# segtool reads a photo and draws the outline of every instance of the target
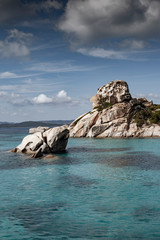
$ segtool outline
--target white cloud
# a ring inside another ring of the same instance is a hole
[[[112,59],[127,59],[127,57],[125,53],[126,52],[111,50],[106,50],[102,48],[87,48],[89,49],[84,48],[81,48],[77,49],[77,51],[78,52],[84,55],[95,57],[105,58]]]
[[[0,41],[0,54],[4,57],[24,57],[29,56],[30,52],[28,45],[29,45],[31,40],[33,36],[31,33],[25,33],[16,29],[13,29],[8,32],[9,34],[7,38],[2,41]]]
[[[160,0],[111,0],[73,0],[69,0],[63,16],[60,21],[58,26],[60,30],[72,35],[73,38],[76,37],[76,41],[78,41],[82,43],[95,41],[97,39],[111,38],[118,37],[138,37],[143,38],[156,36],[160,35]]]
[[[153,99],[160,99],[160,95],[158,94],[149,93],[147,94],[139,93],[141,94],[136,94],[136,97],[144,98],[142,97],[148,98],[152,100]]]
[[[19,75],[12,72],[5,71],[7,72],[1,72],[0,75],[0,79],[5,79],[20,78],[26,78],[39,75],[41,74],[29,74]],[[28,83],[31,83],[31,79],[29,79],[24,82]]]
[[[61,90],[57,95],[57,99],[67,101],[67,100],[70,101],[71,99],[71,98],[67,96],[67,92],[66,92],[63,90]]]
[[[55,62],[51,63],[47,62],[41,63],[31,64],[33,65],[29,68],[27,68],[27,70],[32,71],[44,72],[51,73],[60,73],[73,72],[90,71],[96,69],[92,67],[81,66],[77,66],[72,63],[73,62],[67,61],[63,61],[61,62]]]
[[[0,74],[0,78],[17,78],[17,75],[15,73],[9,72],[3,72],[1,73]]]
[[[34,97],[33,99],[33,103],[37,104],[41,104],[50,103],[54,100],[52,98],[48,97],[44,94],[40,94],[40,95],[37,96],[39,97]]]
[[[75,101],[71,99],[72,98],[68,96],[66,91],[62,90],[61,91],[60,90],[56,96],[49,97],[44,94],[41,94],[36,97],[35,97],[30,101],[33,102],[35,104],[52,104],[50,103],[55,104],[64,104],[68,103],[71,104],[75,103]]]

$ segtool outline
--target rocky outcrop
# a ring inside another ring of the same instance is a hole
[[[98,89],[97,94],[92,97],[91,97],[90,101],[93,102],[93,108],[98,107],[102,100],[106,102],[111,104],[115,104],[120,102],[132,100],[130,99],[132,98],[129,92],[128,84],[125,81],[121,80],[115,80],[103,86]]]
[[[121,80],[118,80],[111,82],[98,89],[97,94],[90,99],[93,103],[93,110],[81,116],[71,123],[69,127],[70,133],[70,137],[95,137],[99,138],[112,137],[160,137],[160,106],[148,101],[144,98],[137,99],[131,97],[127,83]]]
[[[43,128],[43,132],[41,128],[41,127],[34,129],[34,133],[26,136],[18,146],[11,151],[13,152],[24,153],[28,154],[32,154],[32,157],[36,158],[39,157],[44,156],[42,155],[48,153],[46,154],[52,153],[61,152],[65,151],[67,145],[69,134],[68,126],[66,125],[62,125],[64,126],[48,129],[50,128]]]

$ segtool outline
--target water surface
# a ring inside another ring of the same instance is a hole
[[[0,193],[0,239],[12,240],[25,239],[43,239],[48,240],[55,239],[113,239],[117,240],[130,239],[160,239],[160,139],[69,139],[66,153],[57,155],[57,157],[52,159],[32,159],[28,156],[14,153],[6,152],[18,145],[27,132],[25,128],[0,129]]]

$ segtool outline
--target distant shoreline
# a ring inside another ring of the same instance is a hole
[[[33,127],[44,126],[53,127],[63,125],[70,125],[70,123],[74,120],[54,120],[46,121],[48,120],[44,121],[46,120],[42,121],[26,121],[18,123],[6,122],[0,122],[0,128],[4,128],[17,127]]]

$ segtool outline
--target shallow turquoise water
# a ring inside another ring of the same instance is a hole
[[[116,240],[131,239],[160,239],[160,139],[70,139],[67,148],[67,153],[58,155],[56,159],[42,159],[38,160],[32,159],[25,155],[18,155],[7,151],[19,144],[23,136],[28,132],[25,128],[17,129],[0,129],[0,153],[1,151],[0,163],[0,239],[14,240],[23,239],[50,239],[112,239]]]

